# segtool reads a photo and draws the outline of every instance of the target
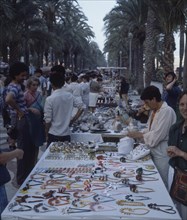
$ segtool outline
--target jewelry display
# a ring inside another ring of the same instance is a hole
[[[75,142],[67,143],[55,142],[46,150],[45,154],[42,158],[41,165],[39,162],[20,188],[8,207],[9,212],[22,212],[28,218],[33,215],[33,219],[42,212],[42,218],[45,217],[45,213],[51,213],[45,218],[56,219],[55,216],[63,215],[64,219],[77,218],[81,217],[87,219],[91,216],[100,216],[100,213],[105,218],[111,217],[118,218],[127,218],[123,215],[142,216],[151,213],[145,217],[150,217],[156,210],[170,214],[175,214],[176,212],[172,206],[168,205],[159,205],[156,203],[151,203],[147,205],[147,200],[158,202],[153,181],[160,181],[157,169],[151,162],[133,161],[124,157],[120,157],[117,153],[113,152],[112,154],[106,153],[94,153],[94,161],[89,154],[89,143]],[[144,194],[151,192],[149,197]]]

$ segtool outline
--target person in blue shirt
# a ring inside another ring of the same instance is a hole
[[[177,77],[175,73],[173,72],[169,72],[165,74],[165,83],[162,96],[163,101],[166,101],[167,104],[174,109],[175,112],[177,112],[177,106],[178,98],[181,93],[181,90],[178,85],[177,81]]]

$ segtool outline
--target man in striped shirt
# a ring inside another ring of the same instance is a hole
[[[28,68],[25,63],[20,62],[16,62],[10,66],[9,75],[10,76],[12,80],[10,84],[8,86],[5,100],[8,105],[10,109],[10,111],[11,125],[16,128],[17,138],[17,147],[23,150],[24,154],[23,158],[17,161],[17,185],[21,185],[27,177],[33,168],[35,164],[34,145],[32,141],[31,136],[29,131],[28,112],[24,98],[22,86],[25,79],[26,79],[28,72]]]

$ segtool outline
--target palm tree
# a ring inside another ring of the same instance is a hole
[[[118,52],[120,50],[127,56],[125,60],[129,67],[132,65],[132,73],[130,73],[131,83],[133,83],[136,88],[141,89],[143,86],[143,45],[145,38],[145,25],[147,14],[147,5],[143,1],[137,0],[128,1],[118,0],[117,3],[118,5],[104,18],[105,24],[105,33],[108,38],[105,45],[105,52],[109,52],[111,49],[111,44],[113,48],[118,48]],[[132,50],[132,63],[130,64],[129,62],[131,59],[129,59],[129,42],[128,35],[129,37],[129,32],[133,34],[132,45],[133,45]],[[116,45],[112,41],[117,42]]]
[[[48,0],[44,1],[40,0],[34,1],[29,0],[27,1],[22,1],[2,0],[0,7],[0,28],[1,32],[0,45],[0,52],[3,56],[4,60],[7,59],[7,48],[9,45],[10,51],[10,63],[20,59],[23,56],[26,63],[29,64],[31,58],[32,62],[35,66],[43,66],[43,58],[45,55],[45,64],[48,65],[49,61],[49,52],[51,52],[52,64],[55,63],[62,62],[64,59],[68,68],[73,63],[75,69],[80,69],[80,65],[90,65],[93,56],[88,52],[92,49],[90,43],[94,37],[94,33],[92,32],[91,28],[87,23],[88,20],[82,12],[78,3],[76,0]]]
[[[146,28],[146,32],[145,49],[145,87],[149,86],[151,82],[152,78],[152,75],[155,70],[154,62],[155,58],[155,35],[156,37],[155,30],[155,26],[156,16],[154,11],[150,5],[148,7],[148,12]]]
[[[13,17],[14,16],[14,12],[12,6],[11,7],[11,2],[6,0],[2,0],[0,6],[0,57],[4,58],[3,59],[3,61],[8,62],[7,50],[8,44],[7,38],[8,40],[8,34],[11,30],[10,25],[10,21]]]
[[[183,89],[187,89],[187,31],[185,32],[186,38],[186,40],[185,45],[186,43],[185,50],[184,62],[183,77]]]
[[[153,0],[154,4],[154,9],[157,13],[156,12],[157,16],[163,35],[164,33],[164,44],[163,51],[164,49],[162,60],[162,64],[164,71],[165,72],[174,71],[174,57],[175,43],[174,39],[173,32],[177,30],[178,25],[184,24],[185,19],[184,14],[184,0],[171,0],[163,1],[159,0],[155,1]]]
[[[185,26],[181,24],[180,27],[180,40],[179,55],[179,81],[181,81],[182,77],[182,66],[184,54],[184,40],[185,30]]]

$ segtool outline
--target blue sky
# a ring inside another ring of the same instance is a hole
[[[78,2],[83,11],[85,15],[88,19],[88,24],[93,27],[92,31],[95,33],[95,37],[94,41],[98,43],[100,49],[103,50],[105,38],[103,28],[104,26],[103,19],[108,12],[115,6],[116,1],[114,0],[78,0]]]

